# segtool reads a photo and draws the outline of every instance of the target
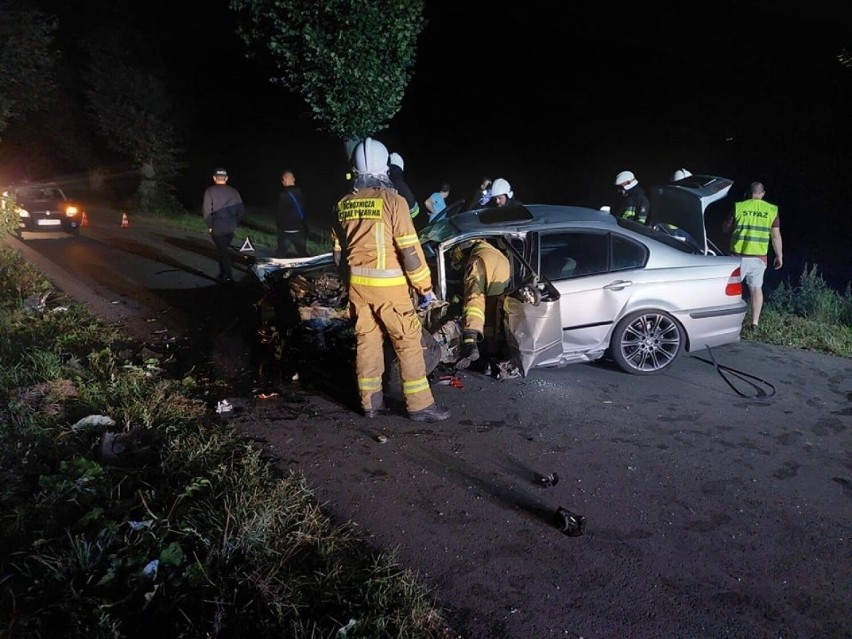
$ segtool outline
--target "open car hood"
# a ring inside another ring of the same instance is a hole
[[[664,232],[671,232],[678,229],[688,234],[702,252],[720,254],[719,249],[708,239],[705,222],[705,215],[709,205],[726,197],[733,183],[731,179],[714,176],[694,175],[674,183],[652,187],[649,195],[650,201],[650,211],[649,226],[656,226]]]

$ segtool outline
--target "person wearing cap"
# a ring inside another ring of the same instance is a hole
[[[640,185],[633,172],[629,171],[622,171],[615,177],[615,184],[619,192],[623,198],[622,202],[616,213],[616,217],[620,217],[633,220],[641,224],[647,224],[650,208],[650,203],[648,198],[643,189]]]
[[[216,247],[219,266],[219,273],[216,279],[221,283],[233,283],[233,273],[230,252],[236,229],[245,214],[245,207],[239,192],[233,187],[228,185],[228,172],[223,168],[216,168],[213,173],[213,184],[204,190],[202,205],[202,216],[206,223],[213,242]]]
[[[410,289],[414,290],[421,300],[421,307],[426,308],[435,301],[431,274],[405,200],[396,190],[388,175],[388,151],[380,141],[368,137],[356,146],[353,153],[356,175],[352,191],[337,203],[337,225],[332,234],[334,260],[340,266],[343,259],[348,270],[350,312],[355,324],[357,385],[364,417],[373,418],[384,410],[383,376],[385,371],[384,341],[389,340],[398,358],[403,394],[409,418],[419,422],[433,422],[447,419],[451,412],[435,403],[428,380],[422,342],[423,328],[414,305]]]

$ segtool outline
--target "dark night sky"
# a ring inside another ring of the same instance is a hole
[[[835,57],[843,43],[852,49],[852,29],[837,8],[807,16],[764,2],[719,2],[674,13],[639,7],[625,9],[579,8],[570,2],[542,10],[541,3],[514,4],[511,11],[497,10],[492,4],[426,0],[427,24],[419,40],[415,71],[400,112],[377,137],[406,159],[406,177],[421,200],[444,178],[457,187],[450,197],[464,197],[483,175],[507,178],[524,202],[567,202],[598,207],[613,197],[612,178],[623,169],[633,170],[645,185],[665,181],[677,167],[735,178],[737,196],[754,178],[766,182],[769,200],[780,205],[790,256],[826,255],[825,238],[842,238],[827,251],[848,268],[852,229],[847,208],[852,196],[852,69],[840,67]],[[226,106],[205,97],[197,160],[186,175],[199,193],[211,164],[227,164],[247,200],[271,198],[280,168],[291,165],[322,215],[326,215],[339,193],[344,150],[336,139],[314,132],[298,99],[267,85],[258,64],[244,61],[241,43],[230,34],[230,18],[221,15],[219,25],[228,44],[218,48],[235,86]]]
[[[632,169],[646,186],[666,180],[677,167],[734,178],[736,196],[755,178],[767,183],[767,199],[779,205],[789,255],[838,254],[832,260],[849,269],[852,186],[852,71],[835,61],[842,44],[852,51],[852,23],[841,9],[809,2],[809,15],[771,3],[744,0],[685,5],[678,12],[645,7],[579,6],[575,3],[514,3],[508,11],[491,3],[426,0],[427,25],[419,39],[415,71],[399,113],[377,137],[405,158],[407,179],[421,201],[445,178],[455,187],[450,199],[465,197],[483,175],[508,178],[521,201],[603,205],[613,198],[612,178],[622,169]],[[273,199],[281,168],[292,167],[311,200],[312,215],[326,217],[343,188],[342,173],[346,166],[342,142],[314,130],[300,98],[268,83],[269,69],[246,59],[225,0],[208,0],[202,12],[178,11],[161,0],[127,6],[140,27],[157,27],[150,46],[165,53],[177,87],[190,95],[184,144],[188,166],[179,190],[188,206],[199,198],[214,165],[226,165],[248,204],[265,205]],[[76,11],[77,20],[92,19]]]

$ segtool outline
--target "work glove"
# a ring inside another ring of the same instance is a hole
[[[431,290],[423,294],[421,302],[419,306],[420,309],[425,309],[429,307],[436,299],[434,294]]]
[[[479,359],[480,355],[478,347],[478,342],[482,340],[482,336],[478,331],[472,330],[464,330],[459,353],[459,359],[455,365],[457,369],[467,369],[471,363]]]

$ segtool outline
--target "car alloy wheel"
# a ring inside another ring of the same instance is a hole
[[[669,314],[663,311],[637,311],[626,316],[617,324],[611,339],[611,355],[621,369],[632,374],[651,374],[661,371],[672,363],[678,356],[683,348],[685,335],[681,325]]]

